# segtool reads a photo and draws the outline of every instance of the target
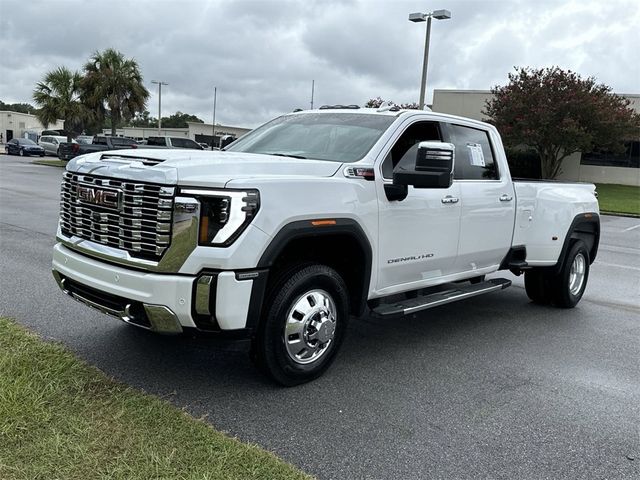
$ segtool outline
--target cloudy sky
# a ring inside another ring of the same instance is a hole
[[[561,66],[598,79],[620,93],[640,93],[640,2],[636,0],[299,0],[140,0],[120,1],[2,0],[0,4],[0,100],[7,102],[31,102],[31,91],[47,70],[63,65],[79,70],[93,51],[113,47],[138,61],[151,95],[147,109],[157,117],[157,87],[149,82],[155,79],[170,83],[163,90],[163,116],[178,111],[195,114],[211,123],[214,85],[218,88],[217,122],[228,125],[254,127],[275,116],[299,107],[309,108],[311,83],[315,79],[315,105],[342,103],[362,104],[376,95],[400,103],[418,100],[426,23],[416,24],[408,22],[408,13],[445,8],[452,12],[451,20],[433,21],[427,95],[429,104],[434,88],[465,89],[488,89],[495,84],[504,84],[513,66]]]

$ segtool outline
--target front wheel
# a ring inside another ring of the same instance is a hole
[[[312,264],[292,270],[275,282],[265,303],[266,307],[258,333],[253,343],[253,358],[259,368],[278,383],[287,386],[292,386],[307,382],[320,376],[332,363],[345,335],[349,315],[347,287],[338,273],[326,265]]]
[[[19,149],[19,156],[24,156],[24,151],[23,149]]]

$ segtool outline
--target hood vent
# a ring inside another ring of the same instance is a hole
[[[106,160],[125,163],[139,162],[145,165],[151,166],[156,165],[162,163],[164,159],[153,158],[147,157],[130,155],[112,154],[106,154],[101,155],[101,160]]]

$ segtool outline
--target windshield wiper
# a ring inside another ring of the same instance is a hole
[[[275,153],[265,153],[266,155],[270,155],[277,156],[294,158],[299,159],[306,159],[308,158],[303,156],[291,154]]]

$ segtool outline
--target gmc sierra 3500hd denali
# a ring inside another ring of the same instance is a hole
[[[344,337],[349,317],[365,313],[391,318],[508,287],[510,280],[484,277],[501,269],[524,275],[527,294],[533,302],[573,308],[583,294],[599,242],[599,212],[594,185],[512,180],[499,134],[493,126],[465,118],[416,110],[343,108],[336,106],[284,115],[258,128],[219,152],[138,149],[89,154],[70,161],[63,176],[59,228],[53,254],[53,274],[62,290],[77,300],[124,321],[155,332],[176,334],[185,331],[213,332],[252,339],[251,356],[261,370],[283,385],[295,385],[318,377],[332,362]]]

